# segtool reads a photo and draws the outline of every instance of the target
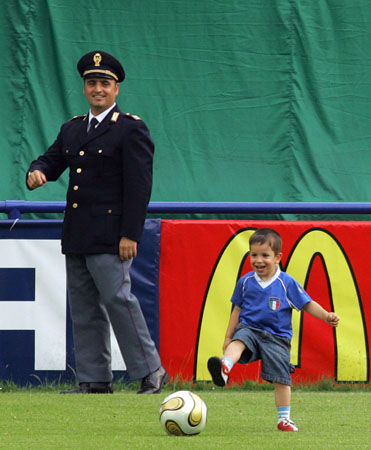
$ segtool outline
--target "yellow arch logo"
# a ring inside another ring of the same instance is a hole
[[[326,271],[330,295],[333,307],[341,318],[340,326],[335,330],[336,354],[336,372],[335,377],[338,382],[367,382],[369,377],[368,368],[368,355],[367,338],[364,317],[355,278],[345,253],[340,244],[328,231],[321,229],[311,229],[300,238],[293,249],[288,259],[286,271],[305,287],[310,274],[311,265],[315,256],[320,254]],[[231,309],[230,300],[237,280],[240,276],[241,269],[248,254],[250,236],[256,229],[241,229],[230,239],[222,251],[210,279],[204,302],[203,310],[200,320],[195,366],[195,380],[207,380],[211,379],[206,367],[209,356],[221,354],[225,333],[229,320]],[[292,342],[292,363],[298,366],[300,361],[301,313],[293,312],[293,322],[294,336]]]

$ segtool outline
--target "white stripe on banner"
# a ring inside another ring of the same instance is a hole
[[[0,268],[35,268],[35,301],[0,301],[0,330],[35,330],[35,347],[34,370],[66,370],[66,315],[67,311],[66,302],[67,298],[65,264],[64,256],[60,253],[60,240],[30,239],[0,239]],[[120,353],[116,339],[112,332],[112,369],[117,370],[126,370],[125,364]]]

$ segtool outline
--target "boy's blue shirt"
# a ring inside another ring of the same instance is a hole
[[[237,283],[231,300],[233,304],[241,308],[239,319],[240,323],[256,328],[266,330],[274,334],[286,337],[292,339],[292,309],[301,310],[304,306],[312,300],[302,287],[293,277],[277,268],[278,271],[273,278],[271,283],[266,282],[264,288],[258,283],[259,278],[256,273],[252,271],[241,277]]]

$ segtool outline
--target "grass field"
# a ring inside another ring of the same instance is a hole
[[[178,387],[167,387],[161,395],[139,396],[132,390],[125,389],[116,391],[113,395],[59,395],[59,391],[55,389],[40,391],[36,389],[1,390],[0,399],[1,416],[0,437],[0,449],[102,449],[239,449],[368,449],[371,445],[371,390],[327,391],[314,391],[294,388],[292,398],[292,417],[300,428],[299,433],[286,433],[276,430],[276,415],[272,390],[218,389],[195,390],[204,400],[208,407],[208,421],[205,429],[200,435],[191,437],[173,437],[166,434],[159,423],[158,412],[162,399]]]

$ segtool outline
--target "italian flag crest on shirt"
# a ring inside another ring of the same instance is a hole
[[[280,306],[280,298],[276,297],[270,297],[269,300],[269,306],[271,310],[278,310]]]

